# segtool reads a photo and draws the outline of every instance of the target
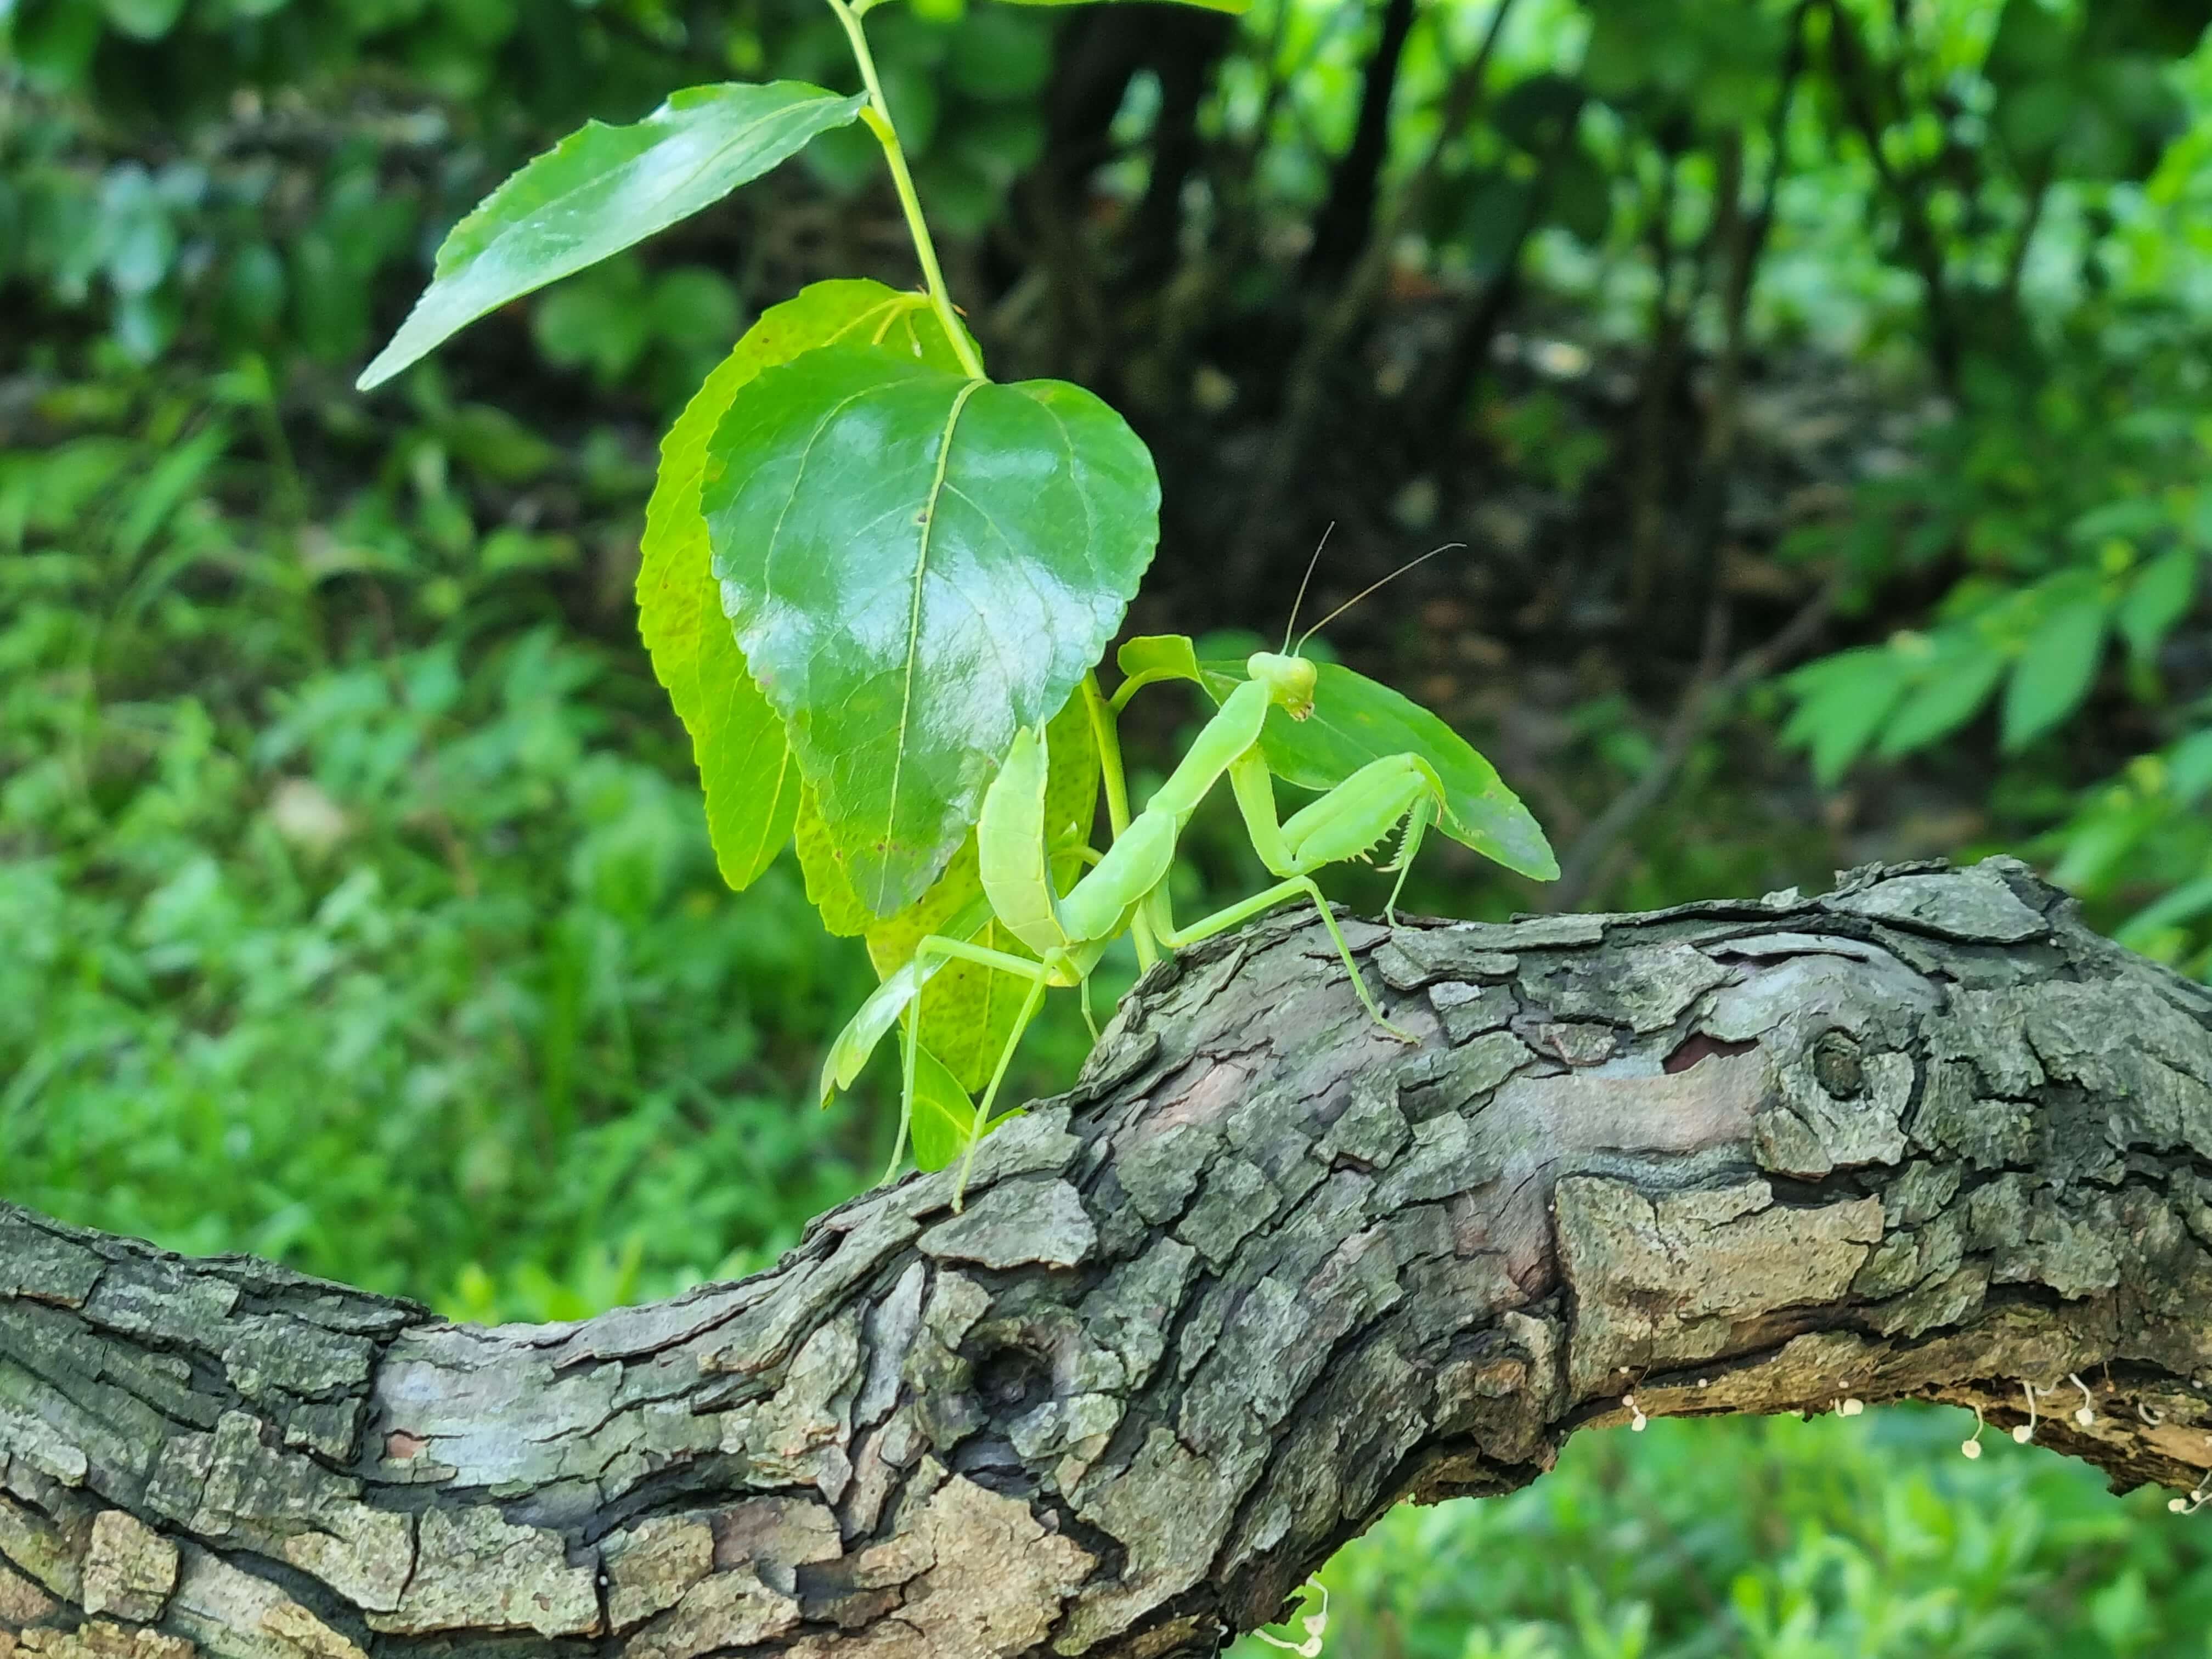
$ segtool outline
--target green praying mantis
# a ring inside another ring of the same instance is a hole
[[[1312,872],[1328,865],[1365,857],[1402,825],[1397,852],[1383,867],[1396,877],[1385,914],[1394,922],[1397,899],[1426,831],[1453,806],[1443,777],[1428,755],[1411,750],[1380,755],[1357,767],[1287,819],[1279,817],[1264,738],[1271,710],[1302,724],[1316,714],[1319,666],[1303,654],[1304,640],[1375,588],[1370,587],[1308,630],[1297,649],[1255,652],[1165,781],[1101,855],[1062,893],[1052,878],[1056,852],[1046,834],[1047,750],[1042,727],[1023,728],[984,798],[976,829],[981,896],[945,932],[925,936],[855,1013],[824,1058],[822,1098],[851,1085],[891,1025],[903,1022],[901,1125],[890,1169],[899,1165],[920,1090],[933,1060],[917,1037],[922,989],[946,963],[963,961],[1024,981],[1025,994],[975,1111],[954,1197],[957,1208],[1007,1069],[1049,988],[1083,988],[1100,958],[1113,942],[1133,929],[1171,951],[1218,934],[1285,902],[1302,897],[1313,902],[1364,1007],[1382,1030],[1407,1042],[1417,1041],[1384,1017]],[[1176,845],[1191,816],[1225,775],[1254,850],[1276,881],[1263,890],[1184,926],[1176,921],[1169,889]],[[971,936],[992,916],[1035,955],[1033,959],[975,944]],[[1184,668],[1146,667],[1126,680],[1115,703],[1155,678],[1199,678],[1194,656]]]

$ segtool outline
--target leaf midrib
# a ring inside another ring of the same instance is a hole
[[[897,725],[884,834],[884,850],[887,855],[894,837],[900,790],[913,702],[924,586],[940,499],[945,490],[956,428],[968,402],[987,381],[973,379],[963,385],[955,397],[946,416],[930,489],[926,497],[910,597],[901,709]],[[888,878],[888,867],[878,866],[877,891],[870,907],[880,913]]]

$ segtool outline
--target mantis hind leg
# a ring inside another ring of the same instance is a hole
[[[1049,981],[1050,969],[1041,965],[1039,973],[1031,982],[985,1091],[978,1103],[966,1154],[963,1158],[954,1192],[953,1208],[956,1214],[962,1212],[964,1203],[964,1192],[980,1144],[991,1121],[990,1115],[997,1094],[1026,1030],[1036,1016]],[[1087,1003],[1087,975],[1085,982]]]
[[[1046,963],[945,936],[927,935],[916,945],[913,959],[919,978],[926,978],[930,958],[949,958],[969,962],[1030,981],[1030,996],[991,1082],[994,1093],[1023,1033],[1050,981],[1053,969]],[[918,990],[901,1012],[903,1027],[902,1090],[899,1121],[892,1158],[883,1179],[890,1180],[904,1158],[915,1099],[921,999]]]
[[[1293,876],[1253,896],[1197,921],[1184,928],[1176,927],[1169,913],[1164,890],[1156,890],[1150,908],[1155,932],[1162,942],[1176,949],[1223,933],[1290,898],[1301,896],[1310,898],[1337,951],[1358,998],[1369,1015],[1389,1034],[1412,1045],[1419,1040],[1389,1020],[1369,990],[1330,908],[1317,884],[1308,876]]]
[[[916,1088],[917,1056],[920,1045],[920,1000],[918,996],[902,1012],[902,1079],[901,1108],[893,1150],[879,1184],[888,1183],[896,1175],[904,1158],[912,1121]]]

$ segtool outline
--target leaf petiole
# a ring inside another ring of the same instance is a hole
[[[954,310],[942,270],[860,19],[878,0],[826,0],[843,26],[870,101],[860,116],[882,146],[922,270],[932,305],[963,371],[975,380],[985,379],[982,366]]]

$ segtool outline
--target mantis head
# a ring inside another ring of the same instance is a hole
[[[1284,708],[1293,720],[1303,721],[1312,714],[1317,676],[1315,665],[1302,656],[1304,645],[1314,634],[1382,586],[1439,553],[1465,546],[1464,543],[1448,543],[1408,562],[1345,602],[1299,636],[1294,647],[1291,637],[1309,582],[1328,539],[1326,532],[1307,567],[1293,603],[1281,653],[1261,651],[1249,657],[1246,668],[1250,678],[1267,685],[1271,702]]]
[[[1249,678],[1267,686],[1271,702],[1284,708],[1294,720],[1304,720],[1313,711],[1316,672],[1315,663],[1300,656],[1263,651],[1253,653],[1246,664]]]

